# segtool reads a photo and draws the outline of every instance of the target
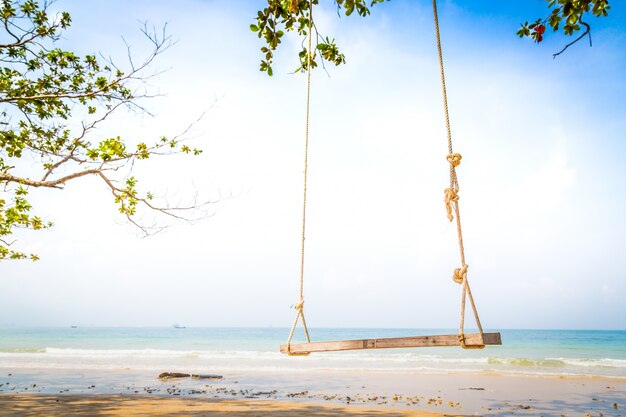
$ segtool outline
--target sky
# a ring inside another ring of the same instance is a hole
[[[162,158],[134,167],[142,186],[177,203],[194,194],[211,201],[210,216],[197,224],[173,223],[162,233],[145,239],[121,218],[105,186],[92,177],[67,184],[64,190],[31,190],[32,209],[56,224],[51,230],[18,234],[19,245],[38,253],[42,260],[0,263],[0,326],[169,326],[177,322],[189,326],[291,326],[298,297],[306,78],[293,73],[301,40],[290,36],[277,54],[273,78],[258,71],[262,42],[249,29],[262,0],[217,0],[72,2],[60,0],[53,7],[71,12],[73,22],[60,44],[83,54],[100,52],[122,64],[126,58],[125,39],[136,57],[146,56],[150,46],[138,29],[143,22],[166,28],[176,43],[154,63],[153,70],[165,72],[150,81],[150,89],[161,96],[141,103],[155,116],[120,113],[94,135],[93,139],[122,135],[131,143],[176,134],[206,112],[189,134],[191,143],[205,150],[199,158]],[[626,151],[626,7],[613,1],[610,17],[592,20],[593,47],[582,41],[554,60],[551,56],[570,40],[552,32],[540,46],[515,35],[520,23],[547,14],[544,0],[517,2],[442,0],[439,9],[454,147],[464,158],[458,171],[469,278],[485,328],[626,329],[626,281],[623,276],[626,200],[624,155]],[[375,6],[370,17],[338,17],[331,0],[321,0],[314,17],[322,35],[334,38],[347,56],[347,65],[314,72],[312,81],[305,278],[305,311],[309,327],[457,328],[461,292],[450,276],[459,265],[455,225],[447,222],[442,193],[447,184],[446,139],[431,5],[429,1],[394,0]]]

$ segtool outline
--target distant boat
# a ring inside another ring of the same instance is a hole
[[[76,325],[72,325],[69,327],[73,328],[77,328],[77,326]]]
[[[184,329],[187,327],[179,324],[174,324],[173,327],[177,329]]]

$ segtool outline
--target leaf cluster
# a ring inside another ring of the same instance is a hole
[[[587,23],[583,21],[584,15],[590,13],[597,17],[607,16],[610,9],[609,0],[547,0],[551,11],[547,17],[537,19],[531,23],[527,22],[523,23],[517,33],[520,38],[529,37],[537,43],[542,41],[546,26],[550,26],[555,33],[562,29],[563,33],[570,36],[581,29],[581,24],[589,29]]]
[[[259,38],[263,39],[264,45],[260,48],[263,55],[260,65],[260,70],[266,72],[269,76],[273,76],[274,53],[281,43],[286,32],[294,31],[301,37],[306,38],[310,27],[314,33],[311,34],[315,40],[315,48],[310,52],[302,41],[302,48],[298,55],[299,59],[299,65],[294,72],[307,71],[309,63],[313,69],[317,66],[318,50],[322,65],[325,61],[338,65],[346,63],[345,55],[341,53],[334,40],[320,35],[312,18],[311,11],[314,5],[318,5],[318,0],[267,0],[267,5],[264,9],[257,12],[256,22],[250,25],[251,31],[255,32]],[[356,11],[358,15],[364,17],[370,14],[370,7],[386,0],[343,0],[334,0],[338,14],[342,13],[346,16],[350,16]]]
[[[39,260],[38,256],[34,254],[28,255],[22,252],[13,250],[10,247],[12,242],[5,241],[6,237],[13,233],[13,229],[22,228],[37,230],[45,229],[52,226],[52,222],[45,222],[38,216],[34,216],[30,214],[31,206],[26,198],[28,192],[26,188],[19,186],[15,191],[9,204],[5,199],[0,199],[0,260],[7,259],[24,259],[29,258],[32,260]]]

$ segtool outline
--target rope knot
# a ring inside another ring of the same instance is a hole
[[[299,302],[292,307],[299,312],[303,310],[304,302],[303,298],[302,300],[301,298],[300,302]]]
[[[454,217],[453,216],[452,203],[456,203],[459,201],[459,197],[457,192],[455,189],[451,188],[447,188],[444,190],[445,204],[447,213],[447,217],[449,221],[452,221]]]
[[[447,160],[452,166],[456,168],[457,167],[461,164],[462,157],[461,154],[457,153],[447,154]]]
[[[453,281],[458,284],[462,284],[463,282],[466,278],[468,269],[468,265],[463,265],[463,267],[455,269],[453,275]]]

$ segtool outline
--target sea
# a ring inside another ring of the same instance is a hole
[[[0,327],[0,369],[15,372],[30,373],[46,370],[67,371],[94,370],[158,372],[169,371],[204,373],[295,373],[315,370],[444,373],[485,373],[547,376],[598,376],[626,379],[626,331],[584,330],[501,330],[503,346],[490,346],[482,350],[464,350],[460,348],[425,348],[353,351],[312,354],[306,357],[290,357],[279,353],[279,345],[285,342],[290,330],[285,328],[207,328],[194,327],[178,328],[170,326],[161,328],[153,327]],[[313,341],[413,336],[456,333],[450,329],[378,329],[314,328],[309,330]],[[294,338],[294,342],[304,340],[299,332]]]

